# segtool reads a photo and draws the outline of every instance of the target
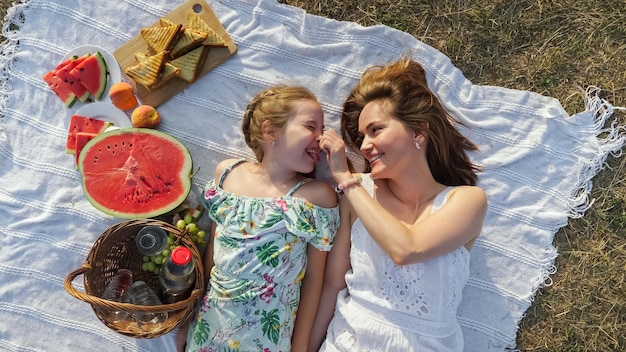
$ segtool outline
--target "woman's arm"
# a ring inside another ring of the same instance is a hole
[[[350,257],[350,233],[351,225],[353,221],[350,212],[350,206],[348,202],[339,200],[340,206],[341,222],[331,250],[327,258],[322,291],[319,305],[311,333],[308,351],[317,351],[321,346],[325,337],[328,326],[334,314],[338,292],[346,287],[345,278],[346,272],[351,268]]]
[[[356,185],[343,190],[344,198],[348,200],[352,206],[353,212],[360,218],[370,235],[384,252],[398,265],[404,265],[424,261],[450,252],[464,245],[470,246],[480,233],[487,208],[487,199],[484,191],[478,187],[472,186],[457,187],[449,196],[445,205],[435,213],[411,224],[404,223],[383,207],[360,185]],[[327,154],[327,158],[333,177],[340,184],[349,181],[353,176],[349,170],[344,143],[340,136],[333,130],[326,130],[320,141],[320,146]]]
[[[480,233],[487,208],[487,199],[485,193],[481,188],[474,186],[459,186],[449,194],[446,204],[437,211],[421,220],[409,225],[403,223],[369,196],[368,192],[363,187],[357,186],[344,190],[344,196],[351,204],[355,212],[361,220],[371,236],[386,254],[398,265],[404,265],[424,261],[450,252],[462,246],[471,244]]]
[[[307,259],[306,272],[303,279],[301,289],[300,300],[293,333],[291,350],[295,352],[306,352],[308,347],[308,343],[316,312],[318,308],[323,279],[327,253],[323,251],[318,250],[309,244],[307,248]]]

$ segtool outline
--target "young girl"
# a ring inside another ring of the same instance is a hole
[[[246,142],[254,152],[258,162],[239,160],[224,160],[217,165],[214,179],[209,182],[203,195],[209,216],[213,219],[211,242],[205,254],[205,273],[210,273],[209,286],[189,329],[182,329],[179,335],[179,351],[184,343],[181,337],[186,335],[187,351],[305,351],[318,305],[325,267],[326,252],[330,250],[339,221],[336,193],[328,184],[302,176],[312,172],[320,157],[319,141],[324,127],[323,112],[315,96],[303,87],[277,86],[261,91],[247,107],[242,126]]]

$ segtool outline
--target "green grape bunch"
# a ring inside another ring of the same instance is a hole
[[[197,222],[201,216],[203,208],[200,207],[187,209],[181,213],[176,213],[171,223],[174,225],[192,240],[197,247],[200,248],[206,245],[206,231],[198,226]],[[143,258],[142,270],[152,272],[158,276],[162,266],[166,259],[179,244],[179,242],[175,234],[171,232],[168,233],[167,245],[162,252],[152,256],[144,255]]]

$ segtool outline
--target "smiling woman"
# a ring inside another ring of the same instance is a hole
[[[367,69],[344,103],[341,123],[343,140],[333,131],[325,132],[319,143],[327,153],[331,173],[343,195],[341,203],[341,223],[336,242],[329,256],[323,293],[309,350],[333,351],[402,350],[464,351],[465,340],[456,316],[463,289],[469,278],[470,251],[481,230],[487,207],[486,193],[476,185],[478,169],[464,153],[478,148],[456,130],[454,120],[445,110],[427,85],[424,69],[416,62],[405,58],[384,66],[378,66]],[[344,142],[350,147],[358,147],[370,166],[370,172],[356,175],[349,171]]]

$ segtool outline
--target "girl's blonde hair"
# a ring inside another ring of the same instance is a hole
[[[383,104],[388,113],[396,118],[409,128],[425,136],[427,160],[432,173],[437,182],[446,185],[475,185],[477,181],[476,172],[481,169],[469,160],[466,151],[477,151],[478,147],[461,134],[455,127],[459,122],[449,115],[432,91],[428,87],[424,70],[420,64],[407,58],[403,58],[386,66],[377,66],[367,69],[344,103],[341,124],[342,135],[347,145],[360,148],[362,140],[358,130],[358,122],[362,109],[369,103],[375,100]]]
[[[243,118],[242,127],[243,134],[247,145],[251,148],[259,162],[263,161],[264,153],[262,146],[264,141],[263,130],[263,122],[269,121],[274,134],[279,134],[285,127],[289,119],[293,114],[293,103],[300,100],[312,100],[317,102],[316,96],[305,87],[299,86],[276,85],[257,93],[248,105]]]

